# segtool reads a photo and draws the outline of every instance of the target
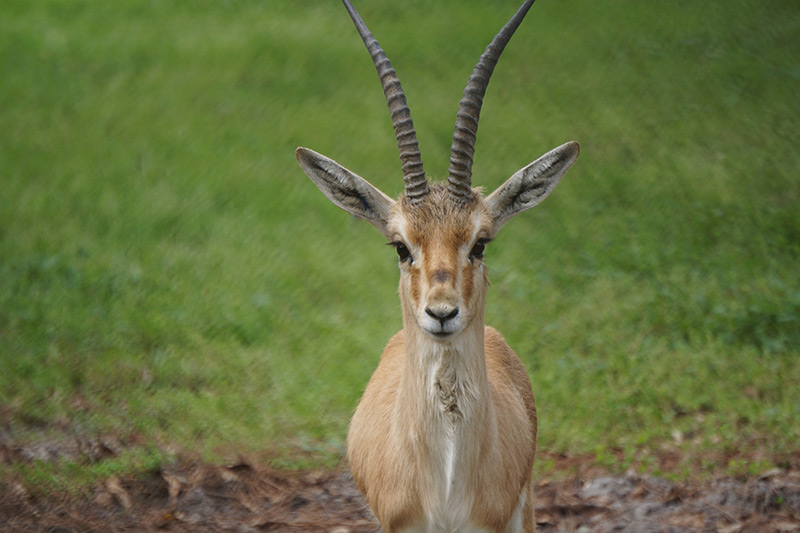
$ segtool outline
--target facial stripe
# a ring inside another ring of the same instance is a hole
[[[411,299],[415,308],[420,305],[421,297],[421,289],[420,270],[417,268],[412,268],[410,273],[409,286]]]
[[[468,264],[463,267],[462,272],[462,286],[461,291],[465,302],[470,302],[472,298],[475,281],[473,275],[473,271],[476,267],[472,265]]]

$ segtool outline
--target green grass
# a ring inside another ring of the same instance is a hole
[[[8,0],[0,20],[0,361],[0,422],[17,447],[49,438],[115,435],[127,452],[98,464],[4,465],[37,484],[88,482],[83,478],[146,470],[179,454],[223,462],[244,455],[285,467],[331,466],[340,461],[347,421],[387,339],[401,326],[395,259],[375,230],[331,206],[295,164],[293,151],[300,144],[330,155],[392,195],[402,190],[394,139],[374,69],[341,4],[326,2]],[[538,2],[499,63],[483,109],[473,180],[489,190],[546,150],[571,139],[582,143],[582,157],[544,205],[510,223],[486,252],[492,279],[486,321],[501,330],[530,370],[540,414],[540,449],[591,458],[615,471],[633,466],[658,474],[660,453],[685,456],[676,475],[695,475],[697,463],[710,473],[745,473],[782,464],[800,442],[800,216],[800,91],[800,11],[789,3],[754,1],[690,3],[561,1]],[[517,7],[517,2],[447,1],[394,4],[360,1],[357,7],[388,53],[407,91],[429,174],[444,176],[458,100],[471,67],[493,34]]]

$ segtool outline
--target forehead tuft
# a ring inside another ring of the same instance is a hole
[[[429,193],[421,202],[410,204],[403,196],[399,202],[409,237],[418,242],[426,241],[435,235],[439,238],[444,237],[443,233],[460,241],[468,241],[476,230],[475,225],[488,225],[488,213],[480,193],[474,190],[472,201],[465,204],[454,201],[447,188],[446,184],[440,183],[431,183]]]

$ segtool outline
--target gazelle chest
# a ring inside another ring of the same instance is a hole
[[[438,420],[440,438],[436,444],[438,448],[436,455],[440,457],[440,461],[434,469],[442,478],[438,484],[444,485],[445,506],[453,492],[459,488],[456,484],[456,460],[459,441],[463,437],[460,432],[463,421],[463,408],[459,406],[460,394],[459,386],[455,373],[451,371],[440,372],[434,377],[435,399],[436,408],[440,411],[437,416]],[[463,484],[465,480],[459,479],[459,483]]]
[[[475,417],[481,411],[475,403],[481,395],[473,388],[477,386],[461,366],[458,358],[448,354],[431,367],[429,375],[428,401],[427,448],[430,452],[425,465],[427,493],[424,498],[427,502],[426,519],[433,531],[470,531],[470,517],[476,494],[472,477],[479,462],[479,438],[472,434],[480,423]]]

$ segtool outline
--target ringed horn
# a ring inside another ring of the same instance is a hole
[[[405,187],[406,198],[413,204],[418,202],[428,194],[428,184],[425,174],[417,139],[406,98],[401,86],[400,80],[383,50],[349,0],[342,0],[372,58],[382,86],[389,109],[402,164],[402,168]]]
[[[471,198],[471,181],[473,157],[482,102],[493,71],[505,47],[533,4],[535,0],[527,0],[494,38],[483,53],[470,76],[459,106],[451,148],[448,189],[453,199],[461,203],[469,202]],[[342,0],[372,58],[380,79],[390,113],[401,158],[406,197],[413,206],[428,194],[428,185],[410,112],[400,81],[385,53],[349,0]]]
[[[448,184],[449,191],[454,199],[465,203],[471,201],[471,181],[473,157],[480,113],[484,95],[494,69],[503,50],[531,7],[535,0],[528,0],[518,10],[487,47],[475,67],[469,79],[459,106],[451,150]]]

